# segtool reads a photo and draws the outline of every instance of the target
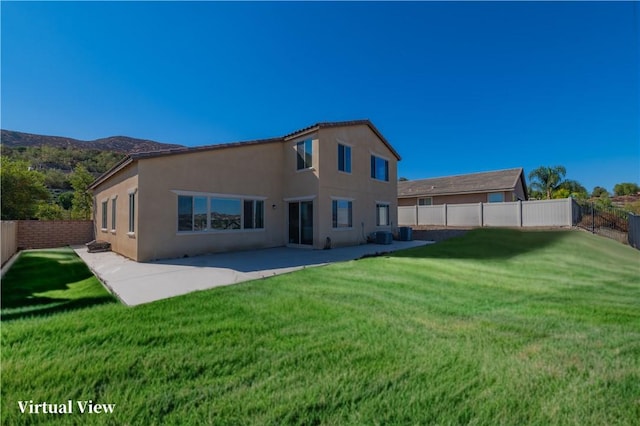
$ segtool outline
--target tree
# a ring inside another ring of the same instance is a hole
[[[61,206],[57,204],[53,204],[44,202],[41,202],[38,206],[36,214],[37,218],[41,220],[59,220],[64,218],[65,213]]]
[[[64,192],[59,195],[57,199],[57,204],[61,206],[64,210],[68,210],[72,208],[73,202],[73,192],[69,191],[68,192]]]
[[[585,187],[581,185],[578,181],[574,180],[567,179],[562,182],[559,186],[559,190],[556,192],[560,192],[560,190],[567,190],[568,194],[561,197],[557,196],[557,193],[553,198],[566,198],[570,197],[580,199],[584,199],[588,198],[588,193]],[[565,191],[561,192],[566,193]]]
[[[50,195],[44,183],[44,175],[38,171],[31,170],[28,163],[21,161],[12,161],[6,157],[2,157],[0,171],[1,203],[1,218],[4,220],[12,220],[31,219],[35,217],[40,202],[50,200]]]
[[[94,178],[87,170],[84,166],[79,164],[75,167],[74,171],[69,179],[74,190],[72,204],[72,210],[71,214],[73,219],[91,219],[91,215],[93,202],[93,196],[88,190],[89,185],[93,182]]]
[[[593,190],[591,196],[591,197],[595,198],[600,197],[604,195],[608,196],[610,195],[606,188],[600,186],[596,186]]]
[[[529,176],[531,193],[539,193],[544,195],[547,199],[551,199],[554,191],[560,188],[561,184],[563,183],[563,179],[566,174],[566,168],[563,166],[558,166],[550,167],[542,166],[530,172]]]
[[[634,195],[640,192],[640,186],[635,183],[630,183],[619,183],[614,186],[614,194],[617,196],[630,195]]]

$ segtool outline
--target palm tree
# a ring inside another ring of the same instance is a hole
[[[563,179],[566,174],[566,168],[563,166],[548,167],[542,166],[530,172],[529,176],[530,186],[533,191],[538,191],[546,195],[546,199],[551,199],[553,192],[559,188],[563,183]]]

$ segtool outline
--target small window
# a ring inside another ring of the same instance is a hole
[[[347,173],[351,173],[351,147],[340,144],[338,144],[338,170]]]
[[[297,158],[297,170],[307,169],[312,167],[312,139],[307,139],[296,144]]]
[[[418,201],[418,205],[421,206],[431,206],[433,202],[432,199],[432,197],[425,197],[423,198],[419,198]]]
[[[389,204],[377,204],[376,207],[376,225],[379,226],[388,226],[390,222],[389,221]]]
[[[129,217],[128,232],[130,233],[134,233],[135,231],[135,192],[131,192],[133,193],[129,193]]]
[[[504,193],[500,192],[495,192],[493,193],[489,193],[488,196],[488,201],[489,203],[500,202],[504,202]]]
[[[102,204],[102,209],[101,228],[105,230],[107,229],[108,224],[107,220],[108,206],[108,201],[103,201]]]
[[[372,155],[371,158],[371,178],[378,180],[385,181],[389,182],[389,164],[388,160],[383,159],[379,157]]]
[[[117,213],[116,203],[117,199],[113,197],[112,201],[111,212],[112,212],[111,225],[111,230],[114,231],[116,230],[116,211]]]
[[[333,228],[352,228],[352,201],[342,200],[332,200],[332,218]]]

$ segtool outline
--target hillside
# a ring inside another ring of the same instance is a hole
[[[124,153],[130,153],[152,151],[181,147],[182,145],[161,143],[149,140],[139,139],[123,136],[114,136],[88,141],[79,140],[65,137],[40,135],[2,129],[0,135],[1,141],[3,146],[14,148],[21,147],[25,147],[48,146],[58,148],[64,148],[87,149],[103,151],[112,151]]]

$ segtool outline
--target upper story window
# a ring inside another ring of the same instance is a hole
[[[389,182],[389,164],[388,160],[372,155],[371,156],[371,178],[378,180],[385,181]]]
[[[421,206],[431,206],[433,203],[432,197],[426,197],[422,198],[419,198],[418,201],[418,205]]]
[[[504,193],[500,192],[495,192],[493,193],[489,193],[488,196],[488,201],[489,203],[498,202],[504,202]]]
[[[351,147],[340,144],[338,144],[338,170],[347,173],[351,173]]]
[[[307,139],[296,144],[297,158],[297,170],[307,169],[312,167],[312,139]]]

